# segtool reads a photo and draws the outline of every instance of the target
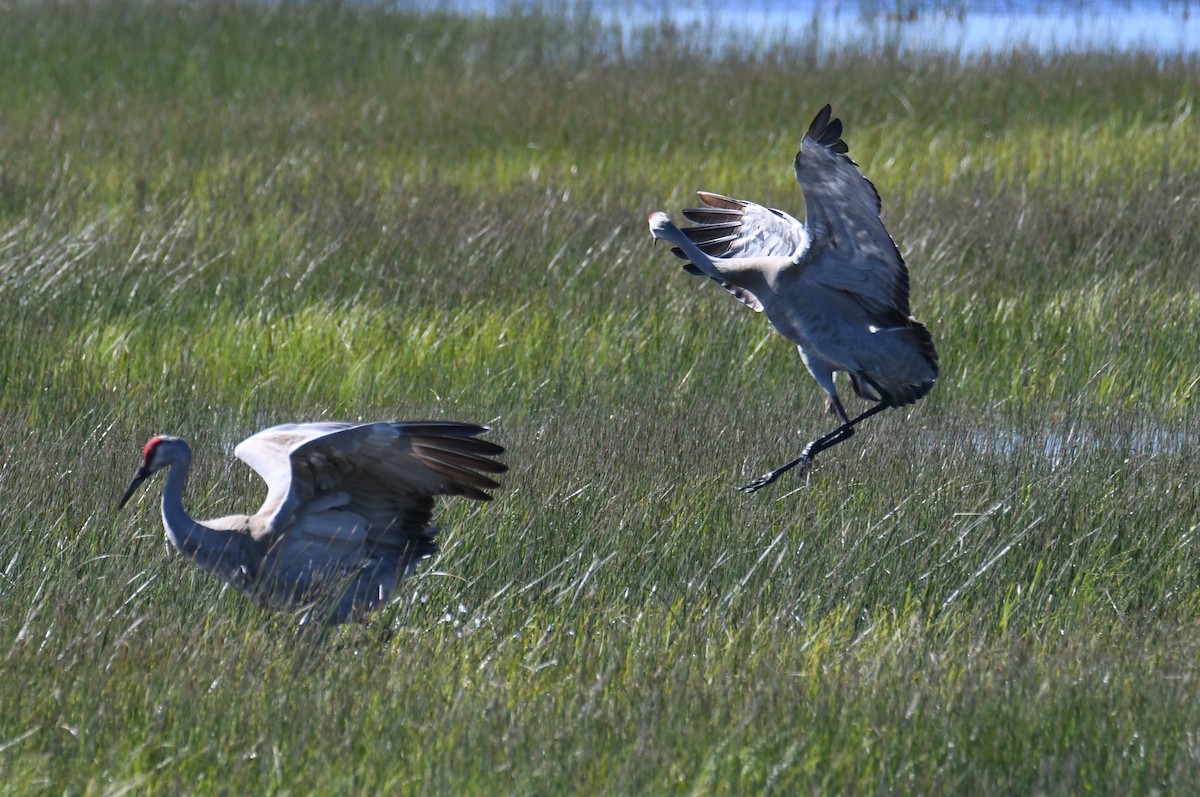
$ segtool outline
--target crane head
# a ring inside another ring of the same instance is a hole
[[[648,221],[651,234],[656,240],[665,236],[662,234],[673,224],[667,214],[660,211],[650,214]]]
[[[166,448],[162,444],[175,439],[164,436],[155,436],[146,443],[143,452],[142,463],[129,486],[118,504],[118,509],[122,509],[144,481],[156,471],[172,463],[165,455]]]

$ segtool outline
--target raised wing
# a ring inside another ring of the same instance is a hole
[[[831,107],[827,104],[816,115],[795,158],[795,173],[805,198],[807,227],[813,238],[807,277],[828,287],[849,292],[881,322],[894,316],[909,317],[909,276],[899,250],[880,219],[881,201],[875,188],[848,155],[848,145],[841,139],[842,125],[839,119],[831,118]]]
[[[489,475],[507,471],[507,466],[490,458],[504,453],[503,447],[478,438],[488,427],[471,424],[432,421],[358,424],[332,423],[290,424],[267,428],[237,445],[235,454],[254,468],[268,484],[268,496],[258,515],[270,518],[267,524],[270,534],[286,534],[292,524],[307,516],[357,515],[366,522],[366,529],[330,529],[330,535],[367,534],[374,545],[387,544],[389,538],[433,534],[430,525],[435,495],[459,495],[478,500],[491,500],[487,491],[499,486]]]
[[[697,195],[706,207],[683,209],[683,215],[694,224],[681,230],[709,256],[733,259],[766,256],[799,257],[809,246],[809,236],[803,224],[783,211],[701,190]],[[759,313],[764,309],[761,303],[750,291],[713,278],[732,294]],[[686,272],[703,276],[703,271],[689,261],[684,267]],[[676,247],[671,250],[675,256],[688,261],[683,251]]]

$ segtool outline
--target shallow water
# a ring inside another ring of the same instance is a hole
[[[1064,429],[1048,428],[1033,433],[999,427],[974,429],[966,438],[968,445],[978,453],[1007,459],[1023,454],[1031,453],[1046,459],[1054,468],[1087,454],[1105,454],[1121,458],[1143,458],[1184,454],[1200,446],[1200,433],[1176,429],[1156,428],[1136,429],[1120,432],[1113,430],[1101,431],[1074,425]]]
[[[946,52],[968,57],[1006,53],[1018,48],[1043,54],[1089,51],[1146,51],[1165,57],[1200,55],[1200,0],[1176,0],[1172,2],[1048,2],[1044,0],[977,0],[973,2],[953,2],[949,0],[752,0],[735,4],[720,0],[619,0],[615,2],[537,2],[533,0],[416,0],[398,3],[402,7],[449,10],[460,13],[493,14],[540,8],[583,14],[620,29],[623,47],[634,46],[636,29],[667,24],[702,36],[717,50],[732,47],[759,48],[766,42],[814,46],[821,55],[846,49],[893,47],[901,52],[920,51]]]

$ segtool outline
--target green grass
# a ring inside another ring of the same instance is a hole
[[[1198,787],[1200,560],[1199,280],[1200,156],[1195,61],[1100,54],[982,59],[858,52],[818,60],[803,44],[765,57],[697,58],[709,45],[669,30],[645,30],[650,54],[612,49],[601,26],[548,13],[473,20],[329,4],[139,3],[104,0],[0,7],[0,568],[0,793],[801,794],[1190,794]],[[124,514],[113,509],[151,433],[185,434],[198,456],[187,500],[198,517],[253,509],[264,490],[231,447],[272,422],[324,419],[449,418],[491,423],[513,469],[492,505],[443,504],[443,549],[368,626],[339,629],[318,647],[288,617],[267,614],[186,565],[163,544],[153,488]],[[886,221],[911,266],[914,311],[932,328],[943,365],[938,387],[918,405],[877,417],[813,468],[750,497],[731,488],[789,458],[831,423],[792,346],[712,285],[686,276],[645,230],[650,210],[679,211],[701,187],[801,211],[789,164],[810,116],[827,100],[844,120],[850,151],[881,191]]]

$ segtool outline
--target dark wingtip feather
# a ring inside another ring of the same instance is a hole
[[[681,213],[688,221],[707,224],[725,224],[731,226],[737,226],[742,216],[742,211],[737,209],[689,208],[684,208]]]
[[[686,254],[680,248],[676,247],[672,247],[670,251],[672,255],[680,259],[686,260],[690,260]]]
[[[820,138],[820,141],[827,146],[836,145],[841,136],[843,129],[842,121],[838,118],[835,118],[827,125]]]
[[[423,462],[429,469],[450,479],[451,483],[448,487],[456,493],[481,500],[490,500],[491,496],[482,491],[500,488],[499,483],[485,475],[458,466],[443,459],[431,457],[423,458]]]
[[[472,438],[490,431],[490,427],[480,424],[451,421],[428,420],[430,421],[406,421],[394,422],[389,424],[399,432],[406,435],[440,436],[458,438]]]
[[[502,473],[507,472],[509,468],[505,463],[471,454],[452,451],[438,445],[439,441],[435,440],[424,440],[414,447],[414,452],[424,459],[432,459],[461,468],[489,473]]]
[[[807,135],[814,138],[818,138],[821,132],[829,122],[832,112],[831,105],[827,103],[818,111],[810,125]]]
[[[496,456],[505,453],[505,448],[491,441],[477,438],[476,435],[489,431],[489,427],[464,424],[455,424],[441,425],[434,423],[422,424],[404,428],[405,433],[418,445],[430,445],[446,450],[470,455],[485,456]]]
[[[831,105],[826,104],[815,116],[805,137],[810,138],[819,144],[839,154],[846,154],[849,150],[848,146],[841,138],[843,127],[840,118],[832,118]]]
[[[420,431],[412,427],[406,430],[412,435],[413,454],[429,469],[446,477],[450,482],[445,486],[449,493],[483,501],[491,500],[491,496],[485,491],[499,488],[500,484],[484,473],[499,474],[509,471],[507,464],[488,458],[505,454],[505,449],[496,443],[476,438],[477,434],[487,431],[487,427],[477,425],[441,423],[420,424]]]

